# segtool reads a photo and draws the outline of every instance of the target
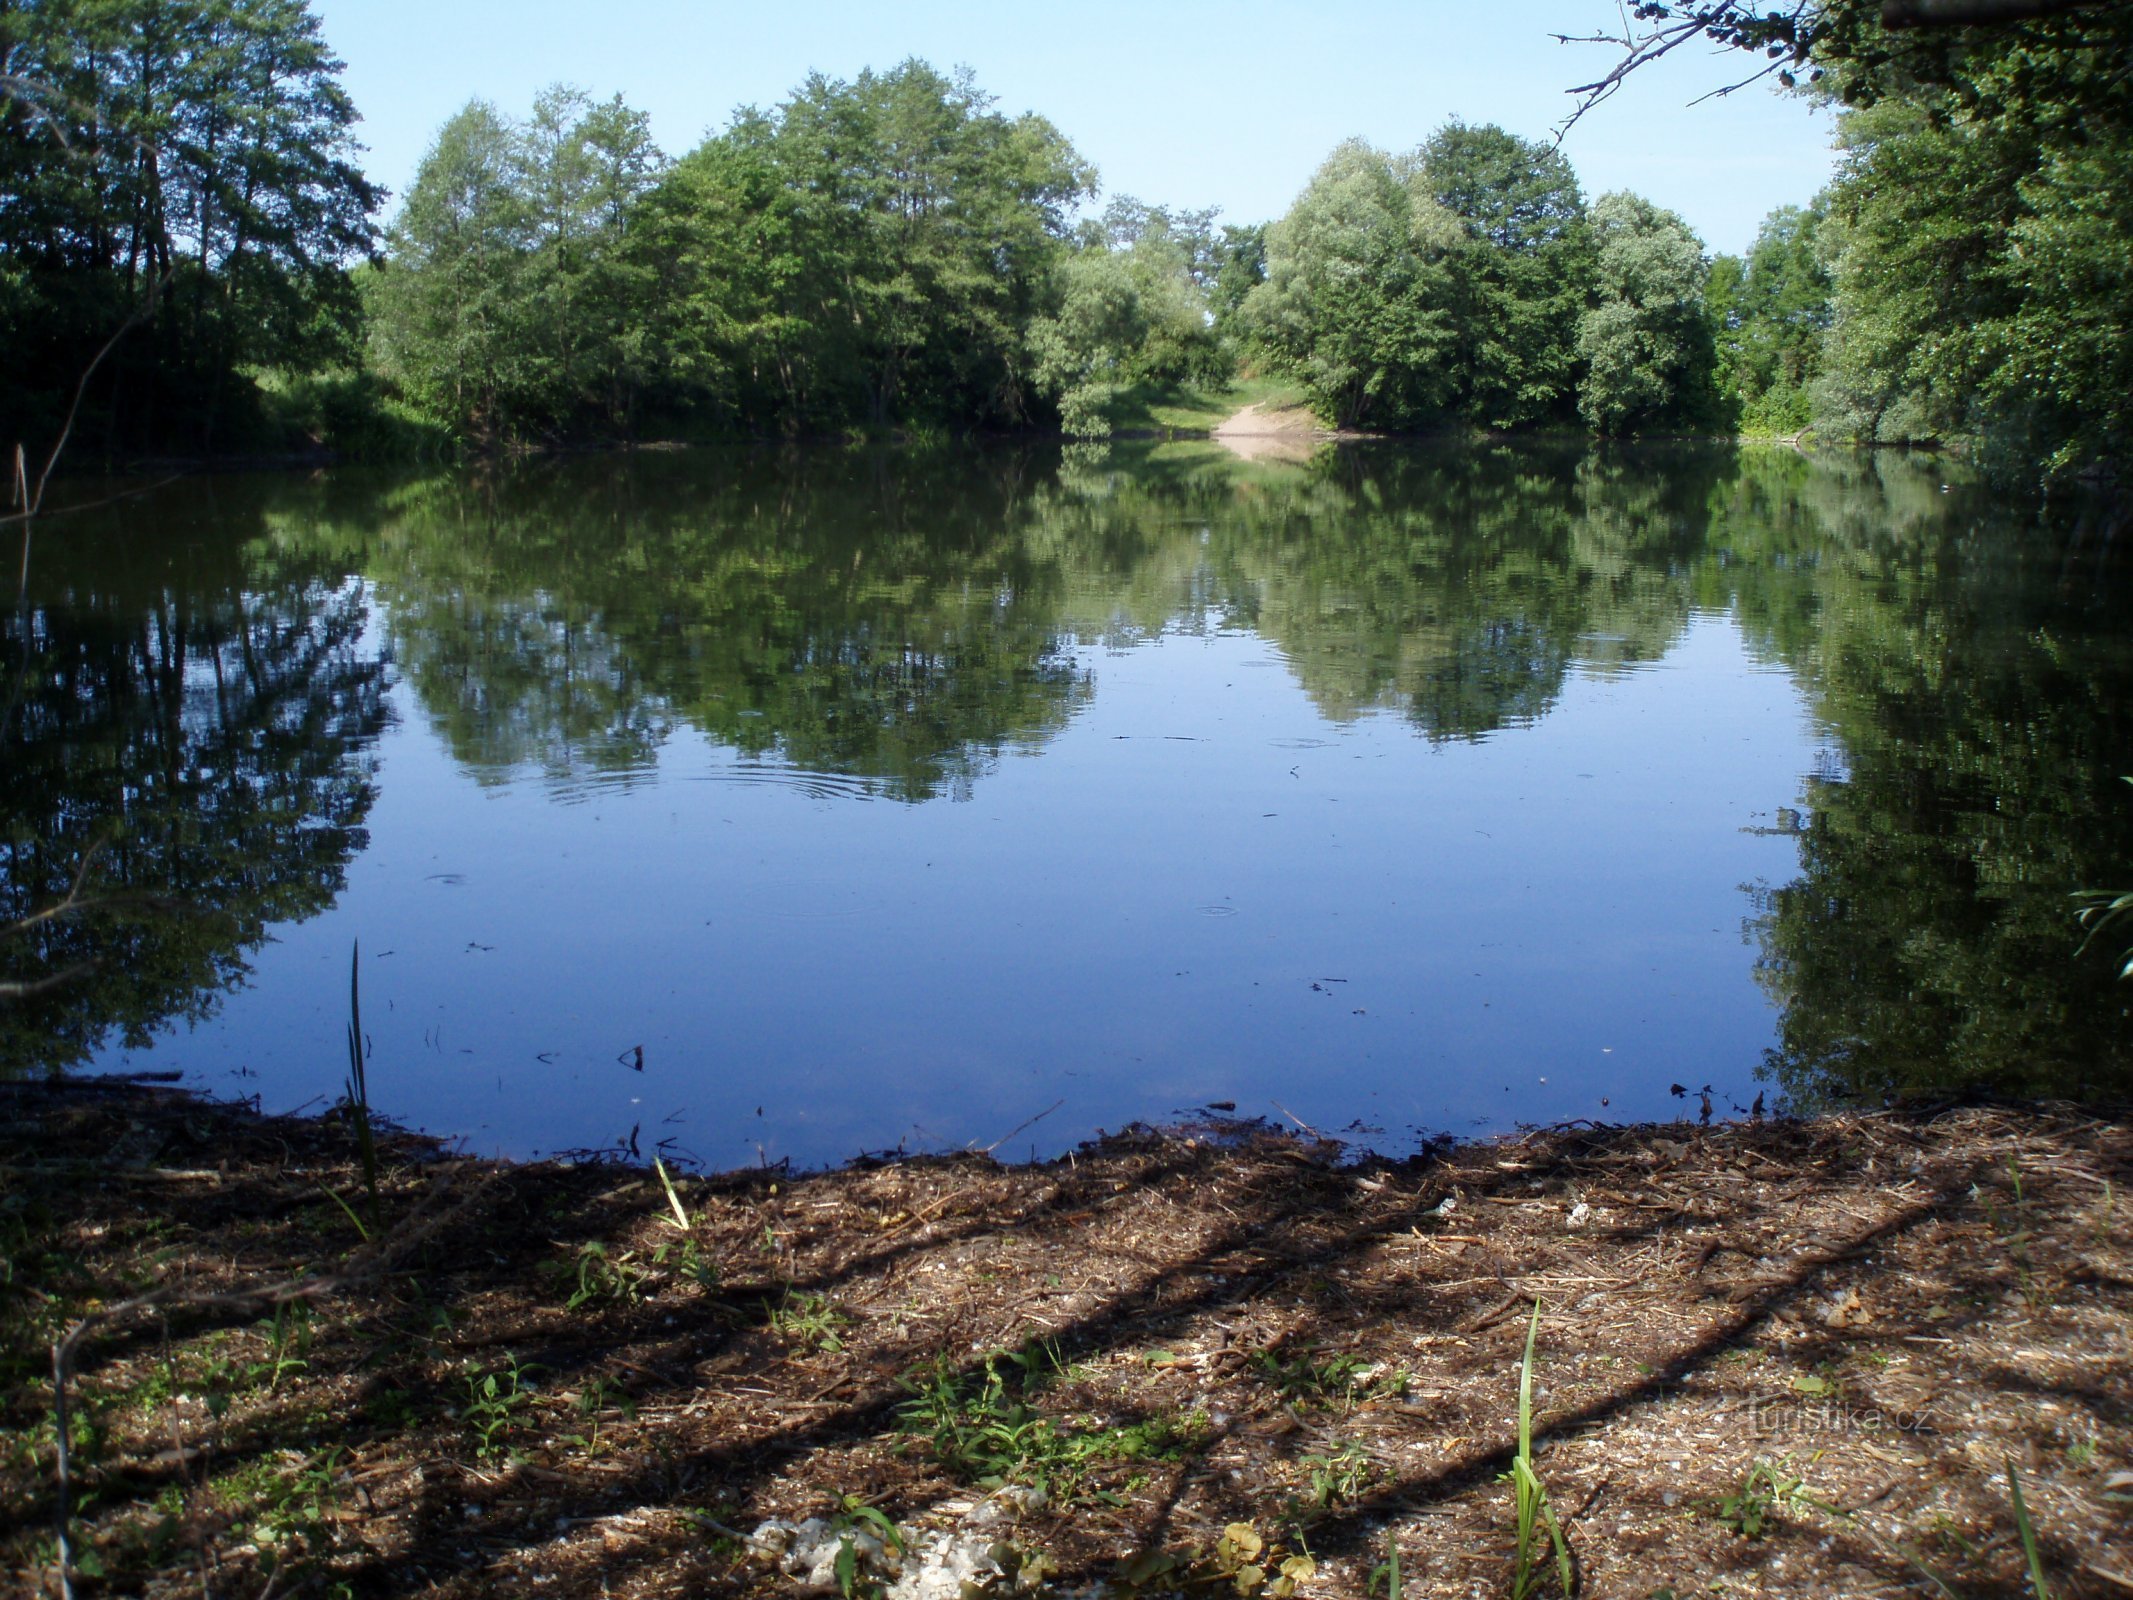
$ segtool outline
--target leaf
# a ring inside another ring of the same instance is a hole
[[[1797,1375],[1792,1381],[1793,1388],[1801,1394],[1811,1396],[1824,1396],[1834,1392],[1836,1386],[1824,1378],[1813,1375]]]
[[[1122,1580],[1130,1587],[1141,1587],[1154,1578],[1175,1570],[1178,1564],[1176,1555],[1160,1550],[1144,1551],[1121,1569]]]
[[[1240,1523],[1233,1523],[1225,1527],[1221,1542],[1247,1560],[1257,1557],[1264,1550],[1264,1541],[1251,1525]]]

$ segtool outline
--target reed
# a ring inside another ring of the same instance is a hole
[[[364,1040],[360,1011],[360,959],[359,940],[352,943],[350,995],[350,1018],[347,1030],[349,1065],[345,1103],[347,1115],[355,1133],[358,1158],[366,1186],[372,1225],[376,1225],[378,1218],[378,1159],[367,1086]]]
[[[1537,1533],[1544,1528],[1552,1547],[1556,1572],[1563,1596],[1572,1595],[1575,1573],[1569,1550],[1545,1488],[1534,1469],[1532,1457],[1532,1392],[1541,1304],[1536,1298],[1520,1370],[1518,1410],[1518,1447],[1508,1477],[1512,1484],[1514,1504],[1515,1568],[1512,1600],[1527,1600],[1540,1586]]]

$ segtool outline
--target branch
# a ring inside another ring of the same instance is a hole
[[[1708,0],[1667,10],[1640,4],[1622,6],[1618,31],[1581,35],[1551,34],[1558,44],[1607,45],[1622,52],[1620,60],[1602,77],[1566,91],[1578,99],[1574,111],[1555,131],[1558,145],[1585,114],[1614,95],[1634,72],[1695,40],[1706,39],[1722,47],[1754,50],[1769,57],[1768,63],[1749,76],[1698,97],[1698,101],[1727,95],[1771,75],[1807,61],[1819,22],[1811,0],[1791,0],[1789,7],[1760,13],[1736,0]]]
[[[109,841],[94,843],[84,855],[66,894],[50,905],[8,923],[0,923],[0,940],[47,922],[73,915],[114,907],[139,906],[174,914],[189,911],[191,907],[161,896],[137,892],[98,895],[84,894],[84,886],[94,861]],[[101,958],[92,957],[40,978],[28,980],[0,980],[0,1002],[10,1002],[34,996],[63,985],[96,969]]]
[[[31,997],[66,984],[95,970],[98,962],[92,959],[76,963],[40,979],[23,981],[13,980],[0,981],[0,1001],[11,1002]]]
[[[161,293],[176,269],[174,263],[150,279],[147,293],[142,302],[113,333],[92,359],[79,378],[61,430],[38,478],[35,489],[23,514],[24,519],[34,516],[40,507],[47,484],[68,442],[90,379],[108,355],[127,334],[155,315]]]

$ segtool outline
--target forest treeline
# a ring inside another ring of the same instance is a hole
[[[2100,5],[2014,26],[1886,35],[1855,0],[1830,0],[1817,65],[1841,110],[1839,175],[1812,203],[1775,212],[1744,257],[1711,256],[1682,218],[1628,192],[1587,199],[1561,149],[1490,126],[1449,122],[1405,154],[1341,145],[1281,219],[1253,227],[1119,197],[1100,207],[1097,172],[1042,115],[1005,115],[971,78],[914,61],[846,81],[817,77],[671,159],[629,105],[558,86],[520,115],[477,100],[447,122],[396,206],[362,174],[353,108],[308,0],[45,0],[0,8],[0,438],[42,451],[69,425],[89,451],[213,454],[311,445],[376,456],[729,434],[1036,430],[1100,436],[1162,394],[1255,371],[1293,382],[1329,424],[1371,430],[1581,428],[1604,434],[1814,430],[1837,440],[1963,443],[2031,478],[2106,469],[2125,458],[2133,379],[2124,328],[2133,192],[2123,61],[2133,56],[2133,7]]]

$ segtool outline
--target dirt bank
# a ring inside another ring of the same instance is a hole
[[[0,1088],[0,1219],[7,1327],[0,1559],[23,1593],[55,1589],[51,1340],[95,1313],[71,1354],[77,1566],[82,1593],[649,1596],[800,1593],[807,1566],[859,1593],[954,1593],[962,1580],[1026,1589],[1356,1595],[1395,1542],[1407,1595],[1504,1595],[1511,1583],[1516,1370],[1534,1300],[1541,1301],[1534,1466],[1565,1528],[1580,1594],[2026,1595],[2007,1467],[2015,1466],[2057,1594],[2125,1594],[2133,1443],[2133,1132],[2125,1122],[2053,1110],[1542,1133],[1400,1165],[1332,1167],[1313,1146],[1252,1129],[1118,1139],[1041,1168],[953,1158],[819,1174],[676,1179],[611,1166],[499,1165],[390,1137],[374,1222],[342,1126],[273,1120],[163,1092]]]
[[[1342,436],[1323,429],[1309,410],[1300,406],[1273,406],[1255,403],[1246,406],[1211,430],[1211,438],[1245,460],[1308,461],[1324,441]]]

